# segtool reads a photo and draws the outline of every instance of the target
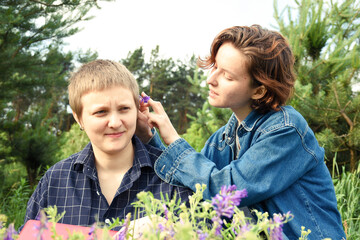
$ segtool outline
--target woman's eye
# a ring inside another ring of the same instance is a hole
[[[224,77],[228,80],[232,80],[231,76],[225,73],[224,72]]]
[[[106,113],[106,111],[104,110],[99,110],[101,111],[97,111],[93,114],[97,115],[101,115]]]
[[[217,67],[215,66],[213,66],[210,71],[212,73],[216,71],[217,69]]]
[[[130,110],[130,107],[122,107],[121,106],[120,111],[126,111]]]

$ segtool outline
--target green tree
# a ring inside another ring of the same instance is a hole
[[[145,81],[145,70],[146,66],[144,53],[142,47],[139,47],[139,48],[133,51],[134,52],[129,52],[126,59],[121,59],[122,64],[126,66],[129,70],[134,75],[138,82],[139,86],[147,85]]]
[[[45,119],[43,115],[47,114],[46,108],[40,108],[38,109],[33,109],[17,122],[10,122],[7,124],[12,130],[16,130],[10,136],[10,141],[12,148],[11,156],[18,162],[22,163],[25,166],[29,183],[32,187],[36,185],[37,181],[37,176],[48,166],[52,165],[55,161],[54,155],[58,149],[56,135],[53,131],[56,129],[51,126],[51,119]]]
[[[74,67],[74,61],[82,62],[93,58],[97,55],[89,52],[83,53],[64,53],[63,48],[63,39],[80,31],[74,24],[91,18],[86,16],[92,7],[98,7],[96,0],[2,0],[0,4],[0,85],[0,129],[1,135],[8,139],[9,144],[0,140],[0,151],[5,163],[16,161],[23,163],[27,170],[30,185],[35,183],[37,169],[50,163],[49,159],[53,159],[53,148],[56,148],[56,136],[62,131],[70,128],[72,121],[71,115],[66,111],[67,101],[66,87],[69,73]]]
[[[286,7],[280,15],[275,2],[275,17],[279,25],[280,31],[288,38],[296,59],[295,69],[298,77],[295,93],[291,103],[307,120],[314,131],[321,145],[325,147],[327,159],[333,159],[336,153],[338,162],[349,165],[351,171],[354,171],[359,160],[360,142],[360,126],[359,122],[360,106],[360,98],[359,93],[353,91],[352,86],[359,81],[360,57],[360,2],[356,0],[329,1],[317,0],[301,0],[296,2],[296,8]]]

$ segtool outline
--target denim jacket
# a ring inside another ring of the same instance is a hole
[[[293,108],[289,106],[284,106],[278,112],[273,111],[263,115],[254,110],[239,125],[234,113],[230,118],[227,124],[222,127],[209,138],[201,152],[197,152],[183,139],[179,139],[167,147],[155,163],[155,171],[163,180],[171,184],[190,187],[194,192],[196,183],[207,184],[207,189],[204,193],[204,198],[209,198],[219,193],[221,186],[235,184],[238,189],[246,189],[249,197],[242,199],[240,206],[247,206],[269,214],[290,212],[294,215],[294,219],[284,225],[283,229],[286,236],[290,239],[299,239],[301,232],[301,226],[311,230],[310,239],[319,239],[330,238],[334,240],[346,239],[342,224],[341,217],[337,208],[337,202],[332,180],[324,161],[324,149],[319,146],[313,132],[309,127],[305,119]],[[240,147],[238,156],[234,156],[235,139],[236,133],[239,139]],[[150,145],[162,146],[160,139],[157,135],[150,141]]]

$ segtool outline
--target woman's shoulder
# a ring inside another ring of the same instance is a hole
[[[53,165],[46,171],[45,176],[52,177],[53,177],[59,174],[66,174],[70,172],[71,171],[77,171],[82,169],[83,165],[87,163],[89,159],[89,155],[92,153],[92,149],[91,144],[88,144],[84,149],[78,152],[73,154],[68,157],[57,162]]]
[[[57,162],[53,165],[46,171],[45,175],[51,175],[56,172],[66,171],[70,171],[73,167],[75,163],[77,158],[79,155],[79,153],[74,153],[76,154],[73,154],[67,158],[59,161]]]
[[[296,110],[291,106],[283,106],[277,111],[272,111],[264,115],[259,121],[257,125],[258,125],[258,129],[262,131],[268,131],[275,130],[281,128],[294,128],[301,132],[307,131],[308,127],[308,124],[304,117]]]

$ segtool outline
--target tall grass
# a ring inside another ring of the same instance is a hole
[[[344,166],[342,173],[333,179],[337,200],[338,208],[342,217],[344,228],[347,235],[348,240],[360,240],[360,164],[357,169],[354,173],[346,172]]]
[[[23,224],[26,211],[27,203],[32,193],[32,191],[26,180],[21,177],[20,182],[14,183],[10,190],[6,192],[5,190],[0,193],[0,214],[3,214],[7,216],[7,225],[13,222],[16,230]]]

